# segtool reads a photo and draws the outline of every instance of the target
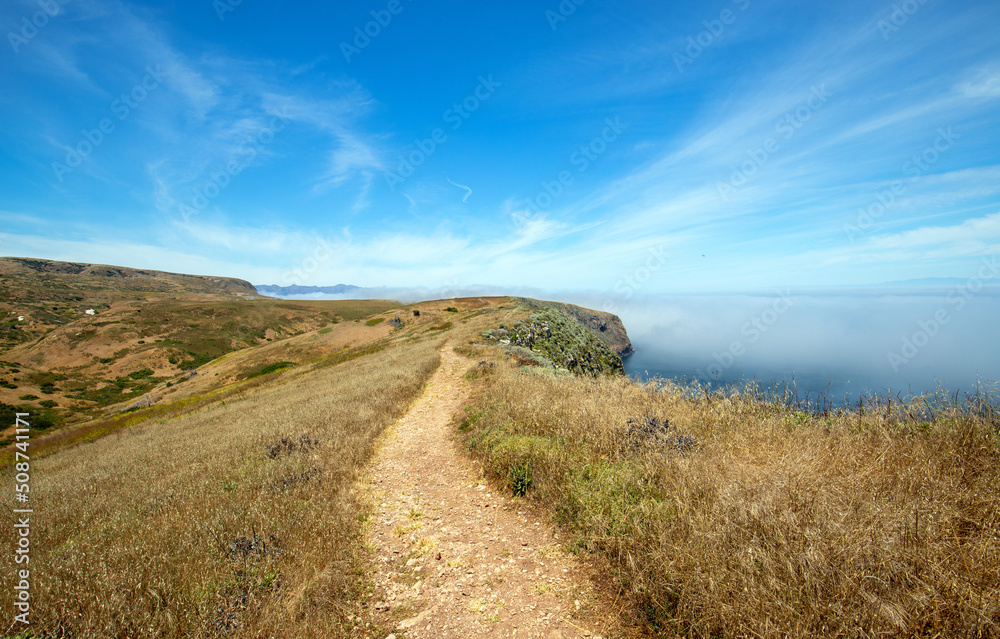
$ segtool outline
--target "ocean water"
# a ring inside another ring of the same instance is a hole
[[[902,398],[936,393],[954,395],[986,390],[995,392],[1000,375],[1000,288],[984,289],[969,297],[956,297],[954,286],[929,289],[823,291],[724,295],[689,295],[649,297],[617,308],[637,352],[624,360],[627,374],[641,380],[659,377],[698,383],[711,388],[755,382],[759,388],[782,394],[787,391],[802,400],[820,400],[840,406],[874,394]]]
[[[626,374],[637,380],[668,379],[684,384],[697,384],[704,388],[713,390],[728,387],[744,388],[751,384],[765,394],[776,397],[786,397],[795,402],[830,408],[857,404],[860,398],[868,398],[873,395],[903,397],[934,391],[934,387],[896,387],[881,384],[877,381],[843,371],[797,370],[731,368],[724,371],[707,370],[704,362],[679,356],[674,357],[645,349],[640,345],[636,353],[624,359]]]

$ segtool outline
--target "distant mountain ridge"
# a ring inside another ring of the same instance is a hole
[[[282,296],[319,294],[342,294],[360,290],[362,287],[351,285],[339,284],[334,286],[305,286],[295,285],[289,286],[267,285],[254,285],[258,293]]]
[[[924,278],[884,282],[874,285],[885,287],[893,286],[900,287],[947,287],[956,286],[968,283],[971,278],[951,277],[930,277]],[[996,282],[992,283],[988,281],[983,284],[990,285],[996,285]],[[987,280],[990,278],[982,278]]]

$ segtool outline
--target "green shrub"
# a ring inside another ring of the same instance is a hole
[[[47,429],[57,424],[58,416],[49,409],[45,409],[35,410],[28,406],[15,406],[0,402],[0,423],[10,426],[15,425],[15,413],[28,413],[27,421],[29,422],[31,428],[38,430]]]
[[[249,374],[246,378],[249,378],[266,375],[272,373],[289,368],[294,367],[296,364],[292,362],[285,361],[269,364],[264,366],[258,370]]]
[[[527,320],[517,320],[511,327],[501,326],[497,329],[485,331],[482,335],[485,339],[499,343],[522,364],[540,363],[568,370],[578,375],[620,374],[625,371],[620,357],[579,323],[561,312],[550,308],[533,315]]]
[[[515,465],[510,466],[508,473],[508,485],[515,496],[524,496],[532,485],[531,472],[531,467],[526,463]]]
[[[459,432],[469,432],[481,421],[485,413],[483,410],[474,410],[470,407],[465,409],[468,414],[465,418],[462,419],[458,427]]]
[[[446,307],[448,308],[444,309],[447,312],[449,312],[456,313],[460,311],[457,308],[453,307]]]
[[[368,326],[375,326],[385,321],[386,318],[382,317],[373,318],[366,321],[365,324]]]
[[[205,353],[198,353],[190,351],[189,350],[187,354],[191,357],[191,359],[184,361],[179,364],[179,367],[183,369],[190,369],[197,368],[215,359],[215,356]]]

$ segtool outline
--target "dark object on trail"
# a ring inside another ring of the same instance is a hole
[[[271,459],[275,459],[283,454],[291,454],[297,452],[304,452],[312,449],[319,445],[320,441],[310,438],[307,434],[303,433],[296,438],[283,437],[276,443],[267,447],[267,456]]]
[[[262,557],[268,555],[276,555],[281,553],[281,543],[275,535],[269,535],[268,540],[253,533],[251,537],[243,536],[236,537],[230,544],[229,554],[232,561],[245,561],[255,557]]]
[[[397,315],[387,323],[395,328],[398,328],[402,326],[403,322],[399,316]]]
[[[697,446],[697,442],[693,437],[678,432],[676,427],[670,425],[668,419],[661,420],[656,417],[644,416],[640,419],[628,419],[626,425],[618,430],[615,435],[619,453],[637,452],[647,446],[653,446],[673,449],[682,453],[692,452]]]

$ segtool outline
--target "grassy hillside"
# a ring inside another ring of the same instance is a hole
[[[359,586],[357,548],[362,517],[352,486],[372,452],[373,438],[407,408],[437,364],[436,341],[423,339],[331,366],[311,365],[174,419],[149,420],[121,433],[32,462],[32,497],[45,512],[32,530],[31,566],[39,566],[32,596],[35,602],[33,627],[59,637],[333,637],[350,635],[351,591]],[[0,608],[14,609],[9,588],[0,593]],[[0,558],[4,574],[14,574],[11,552]],[[7,510],[3,525],[14,525]]]
[[[978,396],[960,405],[938,404],[936,418],[928,419],[928,404],[876,404],[860,410],[813,417],[746,392],[705,393],[669,383],[640,385],[621,377],[558,376],[536,367],[534,375],[504,361],[475,369],[481,395],[459,426],[470,451],[481,457],[497,479],[549,509],[571,535],[569,549],[598,557],[609,565],[623,594],[632,598],[637,618],[656,636],[739,637],[1000,636],[1000,416],[995,403]],[[471,351],[486,362],[496,355],[491,347]]]
[[[0,258],[0,416],[30,410],[40,427],[57,429],[67,425],[84,423],[178,394],[168,389],[197,375],[199,368],[230,353],[362,319],[398,306],[396,302],[376,300],[340,301],[286,301],[261,297],[249,282],[233,278],[190,275],[124,267],[23,258]],[[337,348],[382,335],[378,333],[328,341]],[[0,428],[0,448],[12,442],[11,420],[4,419]],[[215,380],[217,387],[235,380],[230,376]]]
[[[131,405],[147,394],[187,379],[195,369],[231,352],[286,339],[312,331],[363,318],[398,305],[392,301],[338,301],[294,302],[263,299],[236,301],[186,301],[174,300],[126,303],[92,316],[86,315],[52,329],[34,341],[7,350],[0,360],[0,404],[38,413],[43,410],[55,426],[86,421],[106,413],[109,407]]]
[[[472,299],[422,303],[384,311],[369,319],[365,302],[341,322],[280,340],[247,346],[200,366],[196,376],[166,389],[149,405],[46,434],[31,432],[31,499],[46,511],[32,530],[32,562],[42,567],[32,595],[37,602],[34,628],[48,636],[152,637],[385,636],[391,629],[354,628],[360,590],[366,587],[359,534],[366,514],[355,497],[354,484],[371,454],[374,437],[405,410],[437,364],[437,349],[444,340],[476,341],[487,328],[528,318],[532,311],[507,298]],[[12,451],[4,451],[4,476],[13,484]],[[11,609],[13,590],[0,591],[0,608]],[[0,558],[0,569],[11,575],[13,555]],[[81,341],[80,347],[93,346],[96,335]],[[1,523],[13,526],[9,509]]]
[[[528,316],[529,310],[507,298],[472,298],[421,303],[400,307],[394,302],[371,300],[329,301],[288,301],[264,299],[249,301],[174,301],[132,302],[124,309],[77,320],[72,325],[53,330],[39,341],[10,350],[5,357],[17,360],[0,363],[0,409],[6,428],[0,435],[0,446],[8,448],[14,443],[13,413],[29,411],[43,432],[36,441],[41,450],[56,450],[80,441],[88,441],[152,417],[174,416],[240,391],[243,387],[265,383],[271,372],[320,360],[335,361],[378,340],[437,336],[452,329],[470,339],[504,319],[512,322]]]
[[[557,370],[564,370],[572,373],[591,375],[608,374],[622,374],[624,370],[620,357],[584,326],[555,308],[540,308],[530,305],[531,310],[539,309],[526,318],[517,320],[510,324],[503,323],[496,329],[484,331],[482,337],[489,343],[501,345],[504,350],[519,361]]]
[[[624,326],[620,318],[613,314],[581,307],[573,304],[545,301],[541,301],[519,298],[518,302],[528,307],[533,308],[551,309],[559,312],[573,320],[591,333],[609,348],[621,357],[626,357],[634,352],[633,348]]]

